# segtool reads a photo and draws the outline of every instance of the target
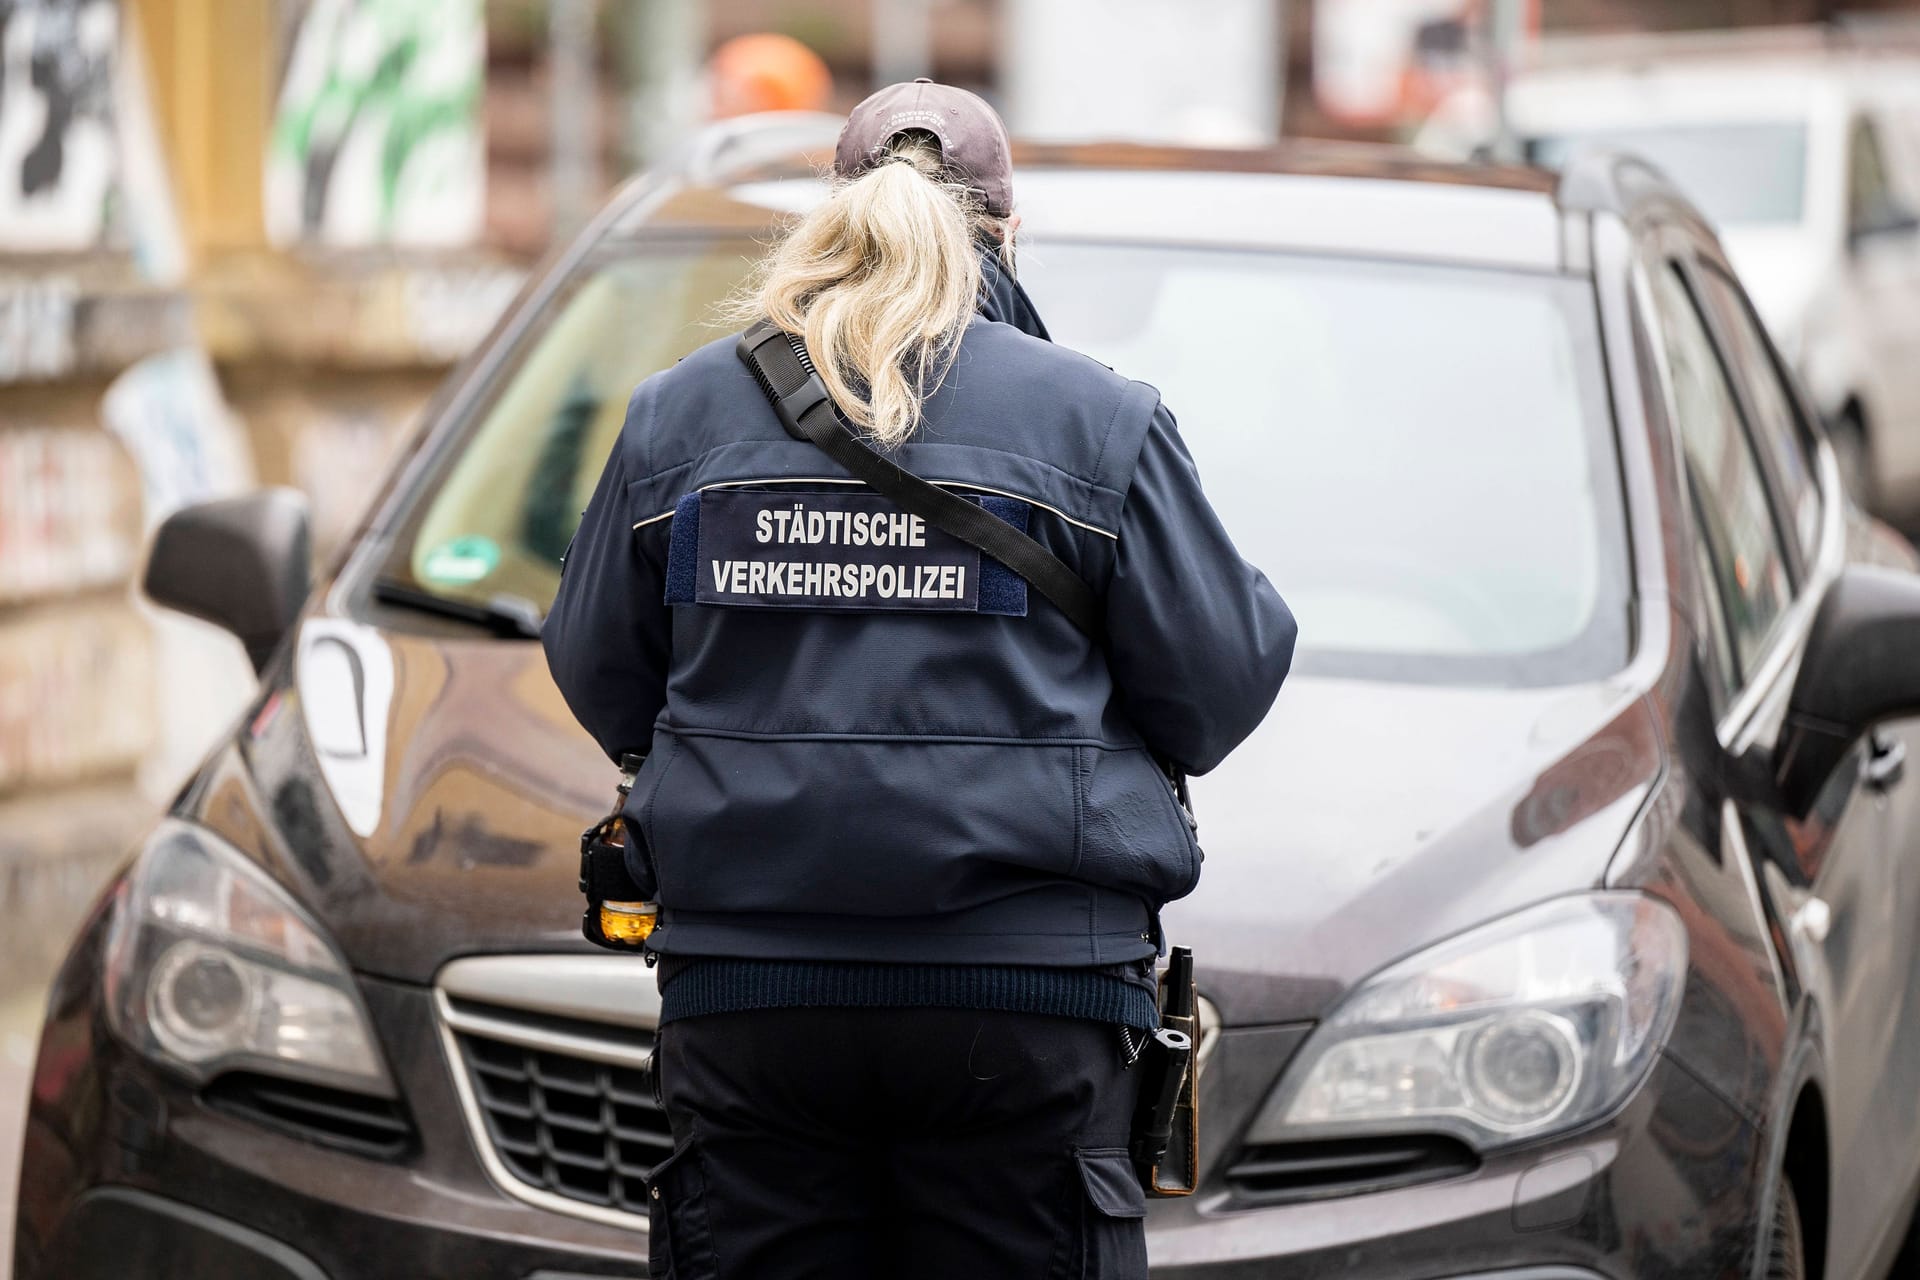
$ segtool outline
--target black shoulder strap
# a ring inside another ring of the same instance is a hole
[[[906,511],[987,554],[1024,579],[1060,609],[1096,645],[1102,642],[1104,613],[1099,596],[1079,575],[1035,540],[980,506],[908,472],[855,436],[839,418],[803,343],[763,320],[741,336],[736,354],[752,371],[791,435],[814,444],[850,473]]]

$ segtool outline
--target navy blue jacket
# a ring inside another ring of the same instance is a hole
[[[1048,341],[1019,288],[990,268],[989,292],[900,461],[919,474],[981,499],[1043,543],[1105,596],[1109,642],[1099,651],[1055,607],[1000,567],[921,529],[870,518],[878,499],[810,444],[790,438],[726,338],[642,383],[571,549],[543,637],[553,676],[573,712],[609,755],[648,753],[628,806],[637,879],[657,892],[663,919],[649,946],[664,953],[775,959],[1095,966],[1143,958],[1156,950],[1158,908],[1195,888],[1201,857],[1156,756],[1196,775],[1216,766],[1265,716],[1290,666],[1296,624],[1272,586],[1239,556],[1203,493],[1193,463],[1156,391]],[[748,578],[746,560],[791,562]]]

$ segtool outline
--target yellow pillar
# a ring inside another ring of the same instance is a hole
[[[260,0],[124,0],[146,51],[158,128],[169,159],[187,240],[197,256],[208,252],[264,246],[262,177],[273,96],[271,77],[276,60],[273,4]]]

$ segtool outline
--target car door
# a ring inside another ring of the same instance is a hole
[[[1832,1153],[1829,1276],[1874,1275],[1905,1216],[1920,1137],[1920,1083],[1902,1090],[1920,1056],[1920,962],[1910,921],[1920,909],[1920,877],[1909,849],[1916,789],[1904,776],[1904,739],[1889,733],[1853,753],[1804,823],[1786,820],[1764,791],[1772,735],[1820,591],[1847,555],[1836,473],[1820,458],[1816,437],[1738,286],[1719,259],[1705,252],[1668,263],[1654,289],[1674,391],[1677,431],[1689,484],[1709,660],[1723,696],[1717,734],[1732,784],[1720,799],[1738,836],[1728,847],[1750,860],[1780,946],[1784,986],[1818,1004]]]

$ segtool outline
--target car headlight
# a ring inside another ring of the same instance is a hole
[[[170,820],[157,828],[124,879],[106,946],[104,981],[108,1025],[139,1052],[199,1083],[231,1070],[248,1069],[390,1097],[395,1093],[350,972],[315,922],[258,866],[205,830]]]
[[[1250,1129],[1249,1142],[1276,1142],[1371,1133],[1444,1131],[1482,1150],[1576,1127],[1610,1112],[1642,1081],[1676,1017],[1686,969],[1686,936],[1678,915],[1667,904],[1638,893],[1605,892],[1548,901],[1446,941],[1388,968],[1358,987],[1310,1037]]]

